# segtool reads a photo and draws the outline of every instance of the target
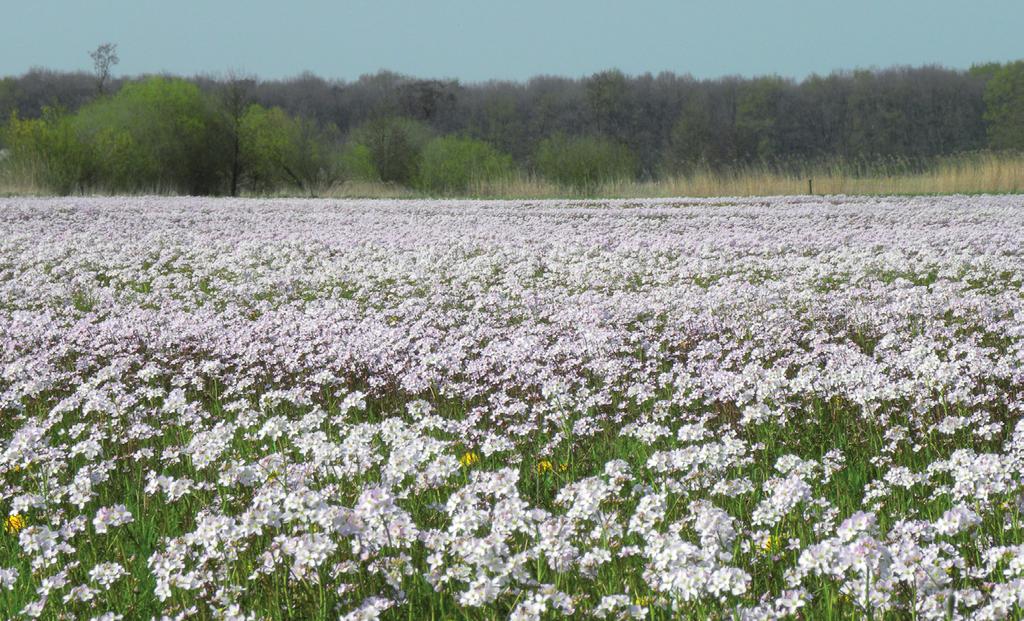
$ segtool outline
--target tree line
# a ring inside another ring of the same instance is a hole
[[[723,170],[755,163],[779,168],[836,161],[855,173],[869,174],[892,167],[923,167],[935,157],[985,149],[1014,150],[1024,149],[1024,61],[984,64],[964,71],[933,66],[833,73],[796,80],[774,77],[702,79],[669,73],[628,76],[614,69],[578,79],[544,76],[521,82],[500,81],[466,84],[453,80],[420,79],[384,71],[350,82],[327,80],[308,73],[287,80],[259,80],[250,76],[195,77],[151,76],[119,78],[109,75],[113,49],[95,59],[97,74],[36,70],[0,80],[0,115],[6,120],[0,138],[8,166],[23,166],[56,192],[70,192],[90,187],[119,191],[157,190],[203,194],[262,193],[293,186],[310,191],[341,181],[363,180],[398,184],[437,194],[466,192],[475,182],[519,174],[534,174],[584,191],[610,179],[653,179],[706,169]]]

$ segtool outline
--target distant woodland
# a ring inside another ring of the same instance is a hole
[[[114,77],[98,63],[96,72],[63,73],[39,69],[0,80],[0,146],[5,166],[60,194],[95,187],[118,191],[160,190],[200,194],[268,193],[287,186],[309,189],[356,179],[414,187],[438,194],[462,192],[482,179],[512,175],[534,175],[583,190],[613,178],[648,180],[755,164],[781,170],[813,163],[842,166],[853,174],[926,168],[938,157],[981,151],[1024,150],[1024,61],[957,70],[934,66],[841,72],[798,80],[776,77],[700,79],[671,73],[630,76],[613,70],[578,79],[542,75],[524,82],[461,83],[455,80],[421,79],[384,71],[350,82],[327,80],[308,73],[286,80],[261,80],[251,76],[187,77],[162,76]]]

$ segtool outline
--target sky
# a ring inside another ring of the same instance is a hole
[[[467,83],[500,79],[523,80],[536,75],[583,76],[614,67],[628,74],[667,71],[707,78],[729,75],[776,75],[797,78],[839,70],[932,64],[964,69],[976,63],[1024,58],[1024,0],[638,0],[614,2],[603,0],[289,0],[0,0],[0,75],[18,75],[34,67],[68,70],[92,70],[88,52],[104,41],[117,43],[120,60],[114,75],[166,72],[185,75],[242,72],[268,79],[290,77],[309,70],[322,77],[349,80],[384,69],[423,78],[455,78]]]

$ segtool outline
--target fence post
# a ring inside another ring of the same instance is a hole
[[[809,196],[814,194],[813,189],[813,179],[809,177],[808,182],[808,192]]]

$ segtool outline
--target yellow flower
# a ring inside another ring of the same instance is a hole
[[[638,595],[634,597],[634,605],[639,606],[649,606],[652,602],[652,596],[644,596]]]
[[[536,465],[536,470],[538,474],[542,474],[546,472],[551,472],[553,469],[553,465],[551,461],[545,459],[539,461]]]
[[[26,520],[19,514],[14,514],[7,517],[4,521],[4,530],[9,534],[15,534],[26,526]]]
[[[773,552],[778,550],[780,543],[778,539],[769,535],[762,541],[761,545],[761,549],[764,553],[769,554]]]
[[[470,451],[463,454],[459,459],[460,462],[463,467],[468,468],[480,461],[479,455],[475,452]]]
[[[565,472],[568,470],[569,466],[568,462],[563,462],[559,464],[559,471],[561,472]]]

